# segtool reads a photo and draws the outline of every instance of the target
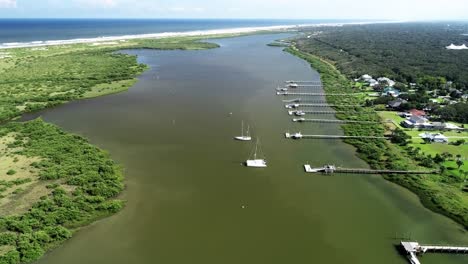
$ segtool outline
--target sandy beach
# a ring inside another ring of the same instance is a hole
[[[246,34],[265,31],[271,32],[296,30],[300,28],[311,27],[332,26],[330,27],[349,25],[358,25],[382,23],[396,23],[396,21],[375,21],[373,22],[361,22],[339,23],[302,24],[298,25],[285,25],[261,27],[249,27],[225,29],[203,30],[180,32],[170,32],[146,34],[127,35],[117,36],[106,36],[94,38],[83,38],[64,40],[33,41],[29,42],[20,42],[4,43],[0,44],[0,49],[27,48],[48,46],[52,46],[76,44],[88,44],[99,45],[100,42],[109,42],[124,41],[138,39],[165,38],[176,37],[188,37],[205,36],[227,34]]]

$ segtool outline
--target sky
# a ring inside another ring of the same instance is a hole
[[[0,0],[0,18],[265,18],[288,19],[368,19],[375,20],[379,19],[402,20],[468,20],[468,0]]]

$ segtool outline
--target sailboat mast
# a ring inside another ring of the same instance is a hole
[[[257,151],[258,143],[258,139],[257,139],[255,147],[254,158],[255,161],[257,158]]]
[[[245,130],[243,130],[244,124],[243,120],[242,119],[241,126],[241,136],[244,137],[243,131]]]

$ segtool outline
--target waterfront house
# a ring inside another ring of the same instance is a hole
[[[394,109],[399,109],[401,105],[407,103],[407,101],[403,99],[399,98],[395,99],[397,100],[390,101],[388,104],[388,107]]]
[[[426,112],[422,110],[412,109],[408,111],[412,116],[424,117],[426,116]]]
[[[390,87],[393,87],[396,83],[396,82],[386,77],[381,77],[376,80],[381,84],[386,85]]]
[[[373,77],[367,74],[365,74],[361,76],[360,79],[366,82],[369,82],[372,78]]]
[[[424,128],[429,129],[438,130],[442,130],[446,129],[446,124],[441,122],[431,122],[433,123],[428,123],[424,124]]]
[[[441,134],[437,133],[438,134],[434,134],[428,133],[427,132],[425,133],[419,134],[419,135],[423,140],[436,143],[448,143],[449,141],[449,139],[445,136]]]
[[[401,94],[400,90],[396,89],[392,87],[388,86],[389,87],[385,87],[382,93],[382,96],[388,96],[397,97]]]
[[[403,127],[410,128],[423,128],[428,124],[428,120],[427,119],[423,117],[417,116],[412,115],[412,116],[408,118],[408,119],[401,122],[401,124]]]

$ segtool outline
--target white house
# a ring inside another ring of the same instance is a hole
[[[380,83],[386,83],[388,86],[393,87],[396,83],[396,82],[386,77],[381,77],[376,80]]]
[[[435,134],[427,133],[427,132],[419,135],[422,139],[430,141],[436,143],[448,143],[449,141],[447,137],[441,134]]]
[[[360,79],[367,82],[372,79],[373,79],[372,76],[368,75],[369,74],[365,74],[361,76]]]

